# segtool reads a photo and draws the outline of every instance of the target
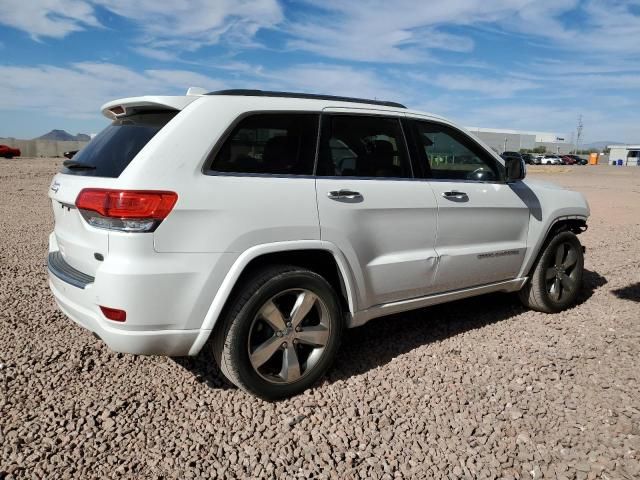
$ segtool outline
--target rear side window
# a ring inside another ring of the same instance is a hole
[[[176,111],[164,112],[142,113],[114,120],[111,124],[94,138],[70,160],[64,162],[62,173],[89,176],[117,178],[146,144],[179,112]]]
[[[388,178],[410,178],[412,174],[406,149],[403,133],[398,119],[374,116],[327,115],[323,125],[318,171],[317,174],[323,176],[343,176],[373,178],[377,177]]]
[[[227,138],[213,160],[210,170],[218,172],[259,174],[313,175],[319,118],[319,114],[271,113],[252,115],[242,119]]]

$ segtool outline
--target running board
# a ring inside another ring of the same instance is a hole
[[[527,281],[528,277],[522,277],[511,280],[474,287],[405,300],[378,305],[355,313],[348,321],[348,327],[351,328],[363,325],[371,319],[384,316],[452,301],[493,292],[512,292],[520,290]]]

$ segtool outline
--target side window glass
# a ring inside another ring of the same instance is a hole
[[[489,181],[498,181],[503,177],[501,165],[463,133],[445,125],[417,121],[415,129],[420,154],[424,154],[422,161],[426,162],[431,178],[442,179]]]
[[[395,178],[411,178],[412,176],[402,130],[398,119],[372,116],[330,115],[324,124],[320,152],[319,165],[317,174],[324,176],[378,177]]]
[[[315,157],[318,123],[318,114],[269,113],[252,115],[240,121],[217,154],[209,170],[221,172],[271,174],[312,175]]]

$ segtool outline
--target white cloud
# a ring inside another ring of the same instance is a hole
[[[465,123],[486,126],[565,131],[572,128],[579,111],[595,129],[596,122],[613,139],[631,138],[637,122],[629,112],[639,110],[640,0],[432,0],[428,2],[373,0],[346,2],[339,0],[306,0],[303,9],[279,0],[175,0],[170,3],[147,0],[0,0],[0,22],[23,30],[38,40],[63,37],[84,29],[109,27],[106,11],[128,20],[135,33],[121,39],[116,48],[126,45],[140,55],[181,65],[199,59],[187,68],[214,69],[233,86],[313,92],[394,100],[463,119]],[[215,89],[223,86],[218,79],[188,71],[171,69],[138,71],[109,63],[84,62],[67,66],[4,66],[0,86],[0,109],[43,109],[62,116],[93,115],[104,101],[122,96],[155,93],[183,93],[186,86],[197,85]],[[234,53],[256,45],[260,30],[276,28],[289,51],[279,56],[275,68],[271,57],[259,66]],[[473,39],[498,41],[501,49],[508,50],[515,35],[518,46],[530,42],[520,55],[504,55],[504,65],[486,63],[496,52],[480,52],[479,59],[468,53],[478,51]],[[183,53],[220,43],[227,49],[216,59],[206,60]],[[619,94],[615,105],[605,99]]]
[[[310,93],[322,93],[335,95],[368,98],[377,98],[387,100],[397,100],[408,97],[408,90],[393,84],[390,77],[380,73],[377,69],[322,63],[306,63],[280,68],[268,68],[262,65],[231,61],[226,63],[216,63],[214,68],[224,71],[234,77],[234,85],[238,88],[243,88]]]
[[[308,4],[318,13],[313,17],[301,17],[289,23],[288,30],[294,38],[289,43],[289,47],[305,50],[327,57],[374,62],[399,63],[417,62],[429,58],[429,52],[434,49],[469,53],[475,46],[469,34],[455,33],[446,30],[447,27],[477,25],[504,21],[509,23],[517,20],[520,11],[532,5],[551,5],[559,2],[566,4],[566,0],[456,0],[433,0],[419,4],[411,0],[389,2],[385,0],[371,0],[355,2],[344,2],[337,0],[308,0]]]
[[[636,143],[638,139],[636,116],[635,112],[640,108],[640,101],[618,98],[607,98],[605,102],[589,104],[583,101],[571,102],[559,102],[554,99],[543,99],[534,102],[521,99],[495,100],[491,103],[474,101],[448,93],[435,97],[416,108],[446,116],[461,125],[470,125],[487,128],[503,128],[530,131],[553,132],[569,136],[575,131],[578,115],[582,115],[584,124],[584,142],[611,140]]]
[[[134,23],[140,34],[133,48],[140,53],[156,59],[171,60],[179,52],[194,51],[203,46],[215,44],[224,41],[243,47],[253,45],[255,35],[261,28],[271,28],[283,20],[283,14],[277,0],[177,0],[170,2],[149,0],[0,0],[0,23],[23,30],[35,38],[45,37],[58,38],[87,28],[101,26],[96,16],[96,8],[101,7]]]
[[[630,62],[624,59],[609,55],[597,55],[590,58],[588,62],[582,62],[575,60],[562,60],[549,58],[533,60],[526,63],[519,62],[520,68],[526,68],[538,73],[540,75],[570,75],[593,74],[615,73],[632,72],[640,72],[640,65],[636,62]]]
[[[385,63],[411,63],[433,58],[436,51],[471,52],[475,47],[470,28],[529,37],[534,41],[542,40],[546,47],[556,46],[568,51],[580,51],[587,54],[614,52],[627,55],[640,54],[640,29],[639,0],[477,0],[433,0],[417,3],[413,0],[364,0],[356,2],[337,0],[305,0],[305,8],[291,8],[287,20],[279,0],[176,0],[169,2],[149,0],[0,0],[0,22],[25,31],[37,39],[45,37],[59,38],[90,27],[101,27],[96,15],[98,7],[130,20],[139,33],[131,47],[140,54],[161,60],[174,60],[182,52],[193,52],[204,46],[225,43],[234,50],[256,45],[256,34],[263,29],[280,29],[288,35],[287,47],[306,51],[328,58]]]
[[[166,61],[171,61],[176,59],[176,54],[168,51],[148,47],[140,46],[134,46],[133,50],[143,56],[157,60]]]
[[[505,76],[500,78],[496,78],[484,76],[457,74],[438,74],[434,76],[422,75],[408,74],[411,78],[448,90],[474,92],[495,98],[508,98],[521,91],[539,88],[541,84],[528,80]]]
[[[84,0],[0,0],[0,23],[25,31],[35,39],[43,37],[61,38],[73,32],[79,31],[89,27],[96,27],[101,26],[95,16],[93,6]]]
[[[85,118],[94,117],[98,114],[100,106],[107,101],[122,97],[155,94],[184,94],[187,86],[200,86],[214,90],[225,86],[222,82],[197,73],[179,70],[148,70],[137,72],[116,64],[83,62],[74,64],[66,68],[49,65],[23,67],[3,66],[3,74],[0,78],[0,108],[7,110],[32,110],[50,115]]]
[[[573,40],[578,48],[588,51],[622,54],[640,54],[640,0],[588,0],[584,12],[587,17],[587,26]],[[566,45],[571,49],[576,46]]]
[[[327,93],[337,95],[370,98],[377,98],[385,100],[397,99],[399,89],[394,88],[383,80],[384,76],[371,69],[356,68],[348,66],[321,64],[303,64],[295,66],[276,70],[263,71],[262,82],[266,81],[276,89],[315,93]]]
[[[244,47],[253,45],[255,35],[261,28],[272,28],[283,20],[283,14],[277,0],[202,0],[162,2],[155,0],[94,0],[102,6],[116,14],[135,22],[142,35],[142,47],[168,51],[193,51],[205,45],[212,45],[222,41]]]
[[[579,51],[587,54],[613,52],[624,54],[640,54],[640,16],[637,10],[638,0],[494,0],[432,0],[418,4],[412,0],[366,0],[355,2],[345,2],[338,0],[307,0],[315,15],[300,15],[289,22],[286,28],[293,38],[288,43],[289,47],[314,53],[320,56],[350,60],[385,63],[405,63],[420,62],[430,58],[435,50],[470,52],[474,47],[469,27],[480,28],[496,33],[522,36],[541,41],[548,47],[559,47],[566,51]],[[454,34],[450,27],[457,27]]]

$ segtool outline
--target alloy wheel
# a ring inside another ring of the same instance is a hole
[[[279,293],[264,303],[255,316],[250,328],[247,348],[251,364],[256,373],[268,382],[278,384],[290,384],[297,381],[313,370],[321,358],[331,335],[331,325],[328,308],[319,296],[307,289],[290,289]]]
[[[566,242],[562,242],[557,246],[554,254],[551,259],[551,264],[545,269],[545,279],[547,292],[553,301],[558,302],[573,294],[578,286],[578,278],[579,272],[576,267],[578,258],[578,252],[576,246]]]

